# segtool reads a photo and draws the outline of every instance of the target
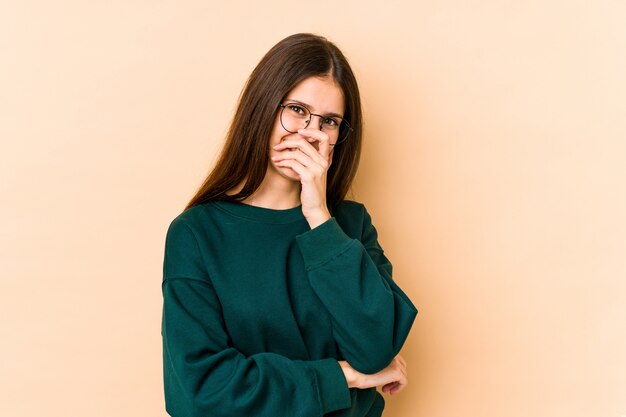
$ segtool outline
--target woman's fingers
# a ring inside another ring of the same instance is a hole
[[[406,384],[402,384],[398,382],[394,382],[384,386],[382,390],[384,394],[385,393],[392,395],[396,394],[403,390],[406,386]]]
[[[381,372],[389,370],[390,376],[392,380],[386,383],[383,387],[383,392],[389,393],[391,395],[395,394],[399,392],[407,386],[408,380],[407,378],[406,361],[398,354],[387,368]]]
[[[306,175],[307,172],[305,167],[297,161],[296,161],[289,159],[284,159],[286,160],[281,160],[276,162],[276,165],[279,166],[286,167],[290,168],[300,175],[301,179],[305,179]]]
[[[400,384],[400,383],[396,381],[397,382],[392,382],[384,385],[382,388],[383,393],[391,394],[392,395],[398,392],[403,389],[404,386]]]
[[[282,161],[288,159],[296,160],[302,165],[306,167],[311,166],[312,162],[311,158],[299,151],[284,151],[279,155],[273,156],[271,160],[277,161],[275,162]]]
[[[273,149],[281,152],[281,154],[287,149],[289,149],[289,155],[294,155],[299,152],[302,153],[318,164],[326,168],[330,152],[327,148],[325,153],[323,149],[328,147],[327,142],[325,147],[321,142],[319,152],[310,142],[319,141],[315,137],[299,135],[295,136],[292,135],[280,143],[273,146]],[[325,135],[324,133],[317,131],[321,134]]]
[[[383,392],[392,395],[397,393],[404,389],[408,383],[406,365],[406,361],[399,355],[397,355],[392,362],[389,368],[392,368],[395,372],[394,376],[394,380],[385,384],[382,389]]]
[[[369,388],[375,386],[383,386],[394,383],[399,384],[398,389],[401,389],[407,382],[406,368],[398,358],[394,358],[388,367],[374,374],[364,375],[365,386],[360,388]]]
[[[350,371],[348,379],[354,380],[354,387],[364,389],[373,387],[382,386],[382,392],[392,395],[396,394],[403,390],[408,384],[406,365],[406,361],[398,354],[386,368],[374,374],[363,374],[355,370],[345,361],[343,361],[342,368],[345,366]],[[346,373],[345,368],[343,373]]]
[[[402,364],[405,368],[407,367],[407,363],[405,359],[400,355],[398,354],[396,357]]]
[[[308,143],[305,138],[296,139],[288,139],[273,147],[273,148],[281,153],[273,156],[271,158],[277,166],[289,167],[299,174],[302,180],[307,181],[317,177],[322,177],[325,173],[330,165],[329,159],[323,159],[321,155]],[[315,157],[311,158],[306,152],[302,151],[303,148],[308,150],[310,148]],[[290,150],[295,146],[297,150]]]
[[[308,139],[312,139],[318,142],[318,147],[317,152],[321,155],[324,160],[328,160],[330,152],[330,139],[328,134],[318,129],[298,129],[298,133]]]

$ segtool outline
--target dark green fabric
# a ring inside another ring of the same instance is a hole
[[[162,284],[163,300],[162,326],[165,403],[167,412],[174,417],[316,417],[325,416],[379,417],[384,406],[383,396],[374,389],[349,389],[337,360],[345,359],[361,373],[374,373],[385,368],[402,348],[418,310],[392,279],[392,265],[377,240],[378,234],[363,203],[347,200],[339,205],[329,220],[311,229],[302,213],[302,207],[276,210],[235,202],[210,202],[192,207],[173,219],[166,234]]]

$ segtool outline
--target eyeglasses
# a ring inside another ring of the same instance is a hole
[[[281,109],[280,120],[282,126],[287,132],[295,133],[300,129],[306,128],[310,123],[312,116],[316,116],[320,118],[320,123],[319,128],[329,136],[330,146],[335,146],[346,140],[350,133],[354,130],[345,119],[339,116],[326,116],[312,113],[307,107],[300,103],[290,102],[279,104]]]

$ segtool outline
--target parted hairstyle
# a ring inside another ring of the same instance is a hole
[[[346,196],[355,177],[360,160],[362,137],[362,114],[359,89],[354,75],[346,58],[336,45],[322,36],[309,33],[299,33],[287,37],[279,42],[266,53],[250,75],[239,97],[238,104],[217,162],[185,209],[213,200],[241,201],[251,195],[260,186],[267,170],[269,158],[269,143],[273,127],[280,109],[279,105],[298,83],[312,76],[322,77],[331,76],[339,86],[343,94],[345,106],[344,117],[354,129],[348,138],[334,148],[332,161],[327,174],[327,205],[331,212]],[[238,193],[230,195],[225,193],[240,183],[247,178],[243,187]]]

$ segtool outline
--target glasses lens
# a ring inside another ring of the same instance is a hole
[[[308,110],[304,107],[300,105],[292,103],[288,103],[283,106],[281,113],[281,123],[283,127],[286,130],[293,133],[297,132],[300,129],[306,128],[307,124],[310,119],[310,114]]]
[[[348,125],[346,121],[342,121],[338,134],[337,140],[334,144],[335,146],[345,141],[348,137],[351,130],[349,125]],[[332,140],[331,143],[333,142]]]
[[[286,103],[281,106],[280,121],[283,128],[292,133],[296,133],[299,129],[303,129],[308,126],[312,116],[307,108],[297,103]],[[335,146],[346,140],[352,130],[347,122],[340,118],[327,117],[321,120],[320,125],[321,129],[329,135],[331,145]]]

